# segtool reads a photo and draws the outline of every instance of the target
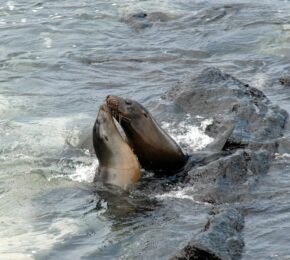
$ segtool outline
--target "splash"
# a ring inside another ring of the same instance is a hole
[[[55,179],[68,179],[72,181],[79,182],[84,182],[91,183],[93,182],[96,170],[98,167],[99,163],[97,159],[90,164],[89,165],[84,163],[75,164],[74,169],[73,171],[69,170],[69,173],[65,173],[57,174],[47,177],[48,181],[51,181]]]
[[[96,170],[99,164],[98,160],[97,159],[91,164],[93,165],[83,165],[85,164],[76,165],[76,168],[74,173],[68,176],[72,181],[83,182],[93,182]]]
[[[210,205],[210,204],[206,202],[202,202],[195,199],[194,196],[195,192],[196,192],[194,187],[187,187],[183,188],[178,188],[177,190],[171,191],[167,193],[159,194],[155,196],[157,199],[162,200],[171,199],[171,198],[184,200],[190,200],[194,202],[199,204]]]
[[[275,153],[275,159],[278,160],[289,160],[290,158],[290,154],[288,153],[279,154],[281,153]]]
[[[204,148],[214,140],[214,139],[205,134],[206,127],[212,123],[212,119],[206,119],[202,121],[199,125],[193,125],[191,116],[187,114],[186,119],[176,125],[166,122],[161,123],[162,127],[172,136],[175,141],[177,141],[186,152],[189,153],[200,150]],[[200,119],[200,117],[196,117]]]

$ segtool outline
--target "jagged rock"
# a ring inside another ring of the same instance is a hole
[[[186,113],[190,114],[192,117],[201,116],[205,118],[213,118],[213,122],[206,129],[206,133],[213,138],[220,136],[227,131],[230,125],[234,124],[235,128],[223,146],[224,153],[210,154],[209,161],[205,158],[196,161],[192,168],[184,179],[184,184],[195,188],[194,199],[220,205],[231,205],[231,203],[243,202],[251,200],[252,192],[255,188],[259,177],[268,171],[273,156],[276,151],[281,138],[288,114],[278,107],[273,105],[261,91],[243,83],[229,74],[222,73],[218,68],[208,68],[196,77],[192,77],[176,86],[164,96]],[[240,233],[243,221],[242,217],[237,210],[231,208],[217,211],[211,218],[204,231],[193,238],[190,242],[174,259],[240,259],[244,243]],[[211,150],[209,145],[206,149]]]
[[[215,119],[213,124],[235,123],[235,128],[230,138],[230,142],[243,145],[262,143],[268,142],[280,137],[282,133],[287,117],[287,112],[272,104],[264,94],[259,90],[243,83],[229,74],[222,73],[219,69],[213,68],[207,68],[199,76],[191,78],[181,84],[169,92],[166,96],[172,100],[186,112],[195,116],[199,115],[207,118],[211,117]],[[208,127],[207,131],[209,135],[214,136],[216,128],[213,126],[212,128]]]
[[[248,194],[255,186],[256,180],[258,176],[266,173],[270,165],[271,157],[271,153],[266,150],[253,151],[249,149],[239,149],[233,154],[220,158],[202,166],[193,167],[188,173],[185,179],[185,182],[196,187],[197,191],[194,199],[219,204],[224,203],[241,201],[248,198]]]
[[[219,259],[226,260],[240,259],[244,245],[244,243],[240,233],[244,225],[244,217],[240,214],[238,210],[234,208],[222,208],[215,208],[211,213],[208,221],[204,228],[204,230],[195,236],[193,238],[186,247],[181,250],[172,260],[194,259],[205,260],[203,259],[215,260]]]

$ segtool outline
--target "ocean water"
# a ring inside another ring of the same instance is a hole
[[[290,73],[290,1],[274,0],[256,2],[244,0],[193,1],[179,0],[146,1],[128,0],[102,1],[82,0],[47,1],[41,0],[5,1],[0,2],[0,219],[0,259],[167,259],[184,246],[193,235],[198,232],[206,222],[207,213],[212,206],[194,199],[194,187],[185,189],[180,188],[143,197],[133,197],[112,193],[100,185],[96,193],[92,181],[98,162],[86,149],[82,149],[77,146],[82,136],[93,125],[100,104],[108,94],[113,94],[133,98],[145,105],[158,119],[162,126],[177,140],[185,151],[192,152],[202,149],[213,140],[203,132],[212,118],[191,118],[187,116],[172,121],[162,114],[158,104],[165,102],[159,97],[187,75],[195,75],[206,67],[214,66],[265,92],[271,101],[290,112],[289,98],[290,90],[278,82],[279,77]],[[254,195],[256,199],[245,206],[248,212],[243,236],[245,240],[243,259],[290,259],[289,235],[290,225],[290,179],[289,174],[290,156],[285,148],[278,152],[270,170],[261,180]],[[163,13],[167,18],[142,24],[132,24],[126,17],[139,11]],[[286,127],[284,144],[290,137],[289,125]]]

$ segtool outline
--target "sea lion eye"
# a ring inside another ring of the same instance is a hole
[[[130,105],[132,105],[132,102],[126,99],[125,102],[125,104]]]
[[[148,116],[146,112],[143,112],[143,114],[147,119],[148,117]]]
[[[108,137],[106,136],[104,136],[104,138],[107,142],[108,141]]]

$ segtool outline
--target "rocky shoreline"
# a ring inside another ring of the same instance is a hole
[[[253,88],[230,75],[226,74],[215,68],[207,68],[199,75],[179,84],[166,94],[163,98],[171,101],[180,109],[193,116],[197,115],[214,118],[213,123],[207,127],[207,135],[214,137],[221,135],[225,125],[234,124],[235,128],[223,148],[225,153],[210,160],[203,164],[197,164],[188,172],[183,181],[183,185],[197,187],[195,199],[211,203],[214,209],[209,214],[209,219],[203,230],[192,239],[173,259],[241,259],[244,243],[241,232],[244,224],[244,218],[246,214],[241,202],[252,200],[251,193],[255,189],[258,179],[268,172],[272,158],[278,147],[278,139],[283,136],[283,130],[288,116],[287,112],[272,104],[260,90]]]

